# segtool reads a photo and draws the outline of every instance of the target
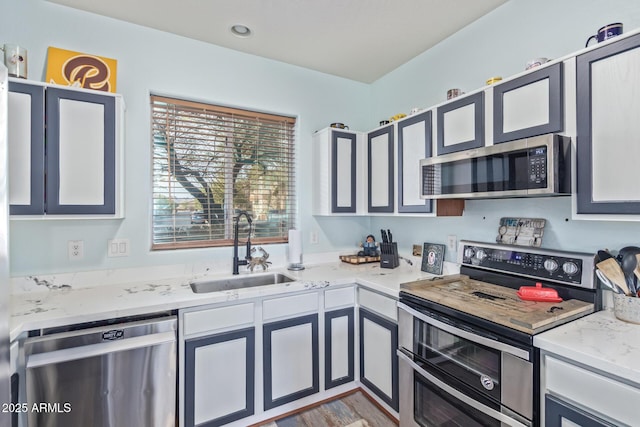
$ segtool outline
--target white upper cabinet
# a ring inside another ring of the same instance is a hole
[[[397,183],[397,212],[402,213],[432,213],[432,201],[421,199],[421,193],[420,159],[431,157],[432,149],[432,111],[425,111],[401,120],[397,122],[397,160],[398,164]]]
[[[121,155],[123,109],[121,96],[107,93],[50,86],[39,83],[12,80],[10,84],[9,113],[10,199],[10,211],[12,215],[61,216],[79,216],[109,218],[118,218],[123,216],[122,196]]]
[[[640,188],[638,175],[640,154],[638,139],[640,132],[640,33],[601,46],[577,56],[576,61],[577,95],[577,183],[576,202],[577,214],[602,214],[613,220],[612,215],[627,219],[638,219],[640,214]]]
[[[437,155],[446,154],[481,147],[485,144],[484,136],[485,132],[484,121],[484,97],[485,95],[484,90],[476,93],[458,98],[436,108],[437,122]]]
[[[362,133],[339,129],[325,128],[315,133],[313,137],[313,215],[345,214],[354,215],[366,213],[366,197],[364,188],[366,177],[366,168],[364,154],[364,137]]]
[[[394,125],[390,124],[375,130],[368,133],[367,142],[367,155],[368,185],[367,189],[368,201],[368,213],[394,213],[394,207],[395,182],[394,177]]]
[[[563,102],[563,62],[558,62],[500,84],[496,84],[493,88],[493,144],[526,138],[548,133],[556,133],[564,131]]]

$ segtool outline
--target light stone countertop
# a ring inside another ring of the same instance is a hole
[[[213,273],[206,271],[195,275],[192,268],[187,272],[177,273],[175,268],[170,271],[162,268],[126,272],[111,271],[87,273],[33,276],[12,279],[13,293],[11,297],[10,337],[12,341],[25,331],[121,317],[280,294],[357,283],[394,298],[398,298],[400,283],[432,277],[434,276],[421,271],[419,263],[414,260],[413,267],[402,261],[399,267],[392,269],[381,269],[378,263],[353,265],[338,261],[306,266],[302,271],[290,271],[285,268],[273,268],[264,273],[260,271],[252,273],[241,271],[241,275],[253,275],[283,273],[295,279],[293,282],[218,292],[198,294],[192,292],[189,283],[194,280],[232,278],[231,273]],[[460,272],[457,264],[445,263],[444,275]],[[92,286],[85,284],[90,281],[101,284]],[[163,272],[170,278],[161,277]]]
[[[640,325],[618,320],[610,309],[605,309],[540,334],[534,337],[534,345],[547,352],[555,354],[609,374],[634,383],[640,388]]]

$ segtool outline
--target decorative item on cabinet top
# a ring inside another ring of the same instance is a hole
[[[117,61],[114,59],[52,47],[48,47],[47,60],[46,82],[55,84],[109,92],[116,92]]]

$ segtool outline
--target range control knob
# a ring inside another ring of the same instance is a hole
[[[473,248],[471,247],[466,247],[464,250],[464,257],[469,259],[473,257],[475,254],[475,252]]]
[[[573,262],[569,261],[564,263],[562,267],[564,272],[565,273],[569,275],[573,275],[577,273],[579,270],[578,266]]]
[[[487,254],[484,249],[478,249],[476,252],[475,257],[480,261],[481,261],[487,257]]]
[[[551,273],[557,270],[559,266],[556,260],[552,259],[546,259],[543,264],[543,265],[545,269],[546,270]]]

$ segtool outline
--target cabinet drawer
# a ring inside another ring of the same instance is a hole
[[[263,301],[263,319],[268,320],[278,318],[283,318],[306,313],[317,312],[319,307],[319,298],[318,293],[314,292],[312,293],[302,294],[298,295],[271,299]]]
[[[346,287],[348,288],[334,289],[325,291],[325,301],[324,305],[325,309],[330,309],[339,307],[352,306],[355,304],[355,295],[353,287]]]
[[[358,295],[359,305],[367,308],[384,316],[397,322],[397,305],[396,300],[368,290],[363,288],[358,288]]]
[[[629,402],[640,402],[640,389],[617,381],[552,357],[546,356],[546,369],[545,374],[547,391],[576,402],[591,412],[605,415],[623,423],[630,425],[636,424],[638,419],[637,408]]]
[[[184,335],[190,335],[204,332],[229,328],[242,325],[251,324],[254,322],[254,303],[242,304],[208,309],[190,312],[185,313],[183,317],[184,329]]]

